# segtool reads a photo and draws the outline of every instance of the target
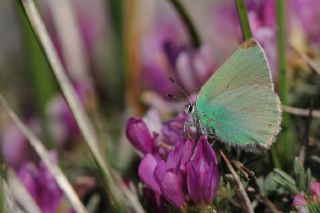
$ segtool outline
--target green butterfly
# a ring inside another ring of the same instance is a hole
[[[186,112],[192,116],[193,120],[202,133],[209,136],[213,136],[228,144],[247,148],[260,146],[268,149],[275,140],[277,135],[280,131],[281,117],[281,104],[279,98],[275,93],[269,66],[264,51],[261,46],[255,39],[251,38],[243,43],[235,51],[215,73],[210,78],[202,87],[198,95],[196,103],[187,106]]]

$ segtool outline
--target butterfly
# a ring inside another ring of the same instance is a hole
[[[213,136],[230,145],[239,146],[243,148],[258,147],[269,149],[271,145],[276,139],[277,134],[280,132],[280,127],[282,115],[280,99],[275,92],[269,65],[263,49],[256,39],[251,38],[240,45],[218,70],[212,75],[202,87],[199,92],[195,103],[190,103],[186,108],[186,112],[191,116],[193,121],[202,132],[208,136]]]

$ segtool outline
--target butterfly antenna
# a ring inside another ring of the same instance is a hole
[[[189,102],[190,106],[192,104],[188,96],[188,95],[181,86],[177,83],[175,79],[174,79],[170,76],[168,76],[168,78],[179,90],[185,97],[185,99]]]
[[[177,96],[175,96],[171,94],[166,94],[167,97],[178,100],[185,100],[185,98]]]

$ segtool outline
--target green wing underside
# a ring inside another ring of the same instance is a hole
[[[232,55],[207,82],[200,90],[197,101],[197,111],[200,121],[206,128],[210,132],[214,131],[216,135],[223,141],[236,145],[240,145],[259,144],[268,148],[274,140],[275,135],[279,134],[281,117],[280,102],[277,95],[274,93],[270,73],[263,50],[260,46],[254,39],[250,39],[241,45]]]
[[[206,110],[202,110],[203,108],[198,109],[198,111],[201,122],[209,131],[214,129],[216,135],[223,141],[238,145],[260,144],[265,147],[269,147],[274,140],[274,136],[279,132],[280,119],[278,115],[279,113],[279,101],[277,96],[259,85],[254,85],[250,86],[246,86],[225,92],[214,99],[210,103],[206,104],[207,106]]]

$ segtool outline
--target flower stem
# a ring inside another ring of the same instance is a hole
[[[278,81],[279,89],[279,93],[280,99],[283,105],[287,105],[287,90],[286,67],[286,54],[285,49],[286,51],[285,32],[285,1],[283,0],[277,0],[276,3],[276,7],[278,28],[277,33],[278,31],[278,61],[279,83]],[[282,137],[280,135],[280,143],[283,148],[285,160],[289,160],[292,152],[292,147],[288,140],[289,134],[288,135],[289,118],[287,113],[283,113],[283,117],[282,126],[283,130]]]
[[[239,17],[242,31],[243,36],[243,40],[247,40],[252,37],[252,35],[248,19],[247,12],[245,5],[243,0],[236,0],[236,4]]]
[[[113,34],[111,35],[114,40],[114,43],[108,45],[112,45],[112,52],[114,56],[114,61],[112,70],[115,72],[111,73],[107,77],[111,79],[107,82],[113,87],[109,89],[113,91],[115,90],[117,91],[117,95],[113,97],[115,99],[117,106],[121,111],[124,110],[125,104],[125,83],[126,61],[125,54],[126,56],[125,47],[125,33],[124,16],[125,18],[124,9],[124,0],[117,0],[115,1],[108,1],[110,12],[112,18]]]
[[[178,0],[170,0],[170,1],[176,10],[179,14],[185,25],[189,33],[190,38],[192,43],[195,48],[199,48],[201,46],[201,42],[200,37],[191,19],[182,3]]]

